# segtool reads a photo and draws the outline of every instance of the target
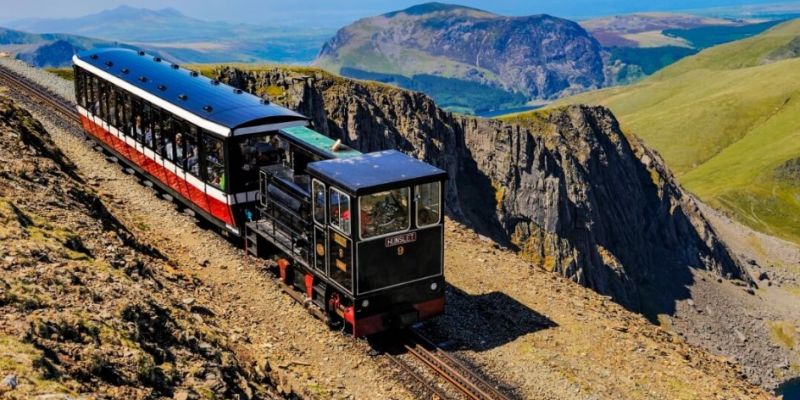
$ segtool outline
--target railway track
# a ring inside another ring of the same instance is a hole
[[[80,125],[80,117],[76,110],[75,105],[49,90],[22,77],[10,71],[4,67],[0,66],[0,79],[10,86],[21,92],[31,96],[31,100],[43,105],[47,106],[54,110],[60,115],[66,119]]]
[[[449,384],[466,398],[472,400],[509,400],[510,398],[498,390],[495,386],[488,382],[463,363],[436,345],[422,334],[411,329],[402,331],[397,340],[407,354],[411,355],[438,376]],[[8,86],[27,96],[33,101],[52,110],[65,120],[80,126],[80,118],[73,103],[60,97],[55,93],[19,75],[0,65],[0,80]],[[409,365],[397,355],[387,354],[390,360],[400,369],[420,385],[432,398],[445,399],[452,397]],[[299,303],[304,304],[302,297],[293,294],[291,288],[287,287],[283,290]],[[324,318],[321,313],[311,313],[319,318]]]
[[[462,362],[435,344],[422,334],[412,329],[404,330],[401,340],[406,351],[434,371],[467,398],[471,400],[510,400],[510,398],[500,391],[492,384],[485,380]]]

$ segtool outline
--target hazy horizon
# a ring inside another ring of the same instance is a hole
[[[315,27],[340,27],[361,18],[406,8],[426,1],[349,0],[331,1],[296,0],[290,3],[267,0],[230,0],[224,3],[218,2],[199,6],[196,1],[180,0],[166,2],[157,0],[85,0],[67,3],[50,0],[29,0],[23,3],[2,0],[6,5],[0,24],[28,18],[69,18],[85,16],[125,5],[137,8],[159,9],[173,8],[188,16],[204,20],[279,26],[306,24]],[[624,0],[576,0],[566,3],[557,3],[541,0],[511,0],[500,3],[488,0],[445,1],[445,2],[473,7],[500,14],[513,16],[545,13],[565,18],[578,19],[641,12],[681,12],[736,7],[758,7],[788,5],[800,6],[800,1],[777,2],[770,0],[708,0],[700,2],[689,0],[658,0],[647,2]]]

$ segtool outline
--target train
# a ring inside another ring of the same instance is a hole
[[[85,134],[155,186],[233,238],[240,238],[249,255],[274,262],[279,282],[302,296],[303,302],[323,315],[332,328],[342,328],[358,338],[389,330],[404,328],[443,314],[445,305],[443,198],[447,172],[396,150],[363,153],[314,130],[308,117],[143,51],[120,48],[102,48],[78,53],[72,58],[77,108]]]

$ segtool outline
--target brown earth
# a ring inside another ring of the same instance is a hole
[[[71,164],[55,145],[40,123],[5,97],[0,97],[0,259],[0,377],[13,385],[0,385],[0,399],[21,399],[57,395],[136,399],[180,396],[197,397],[277,397],[269,378],[245,366],[231,350],[227,334],[218,324],[219,319],[194,292],[203,288],[194,278],[176,270],[167,257],[139,240],[107,209],[107,203],[84,183]]]

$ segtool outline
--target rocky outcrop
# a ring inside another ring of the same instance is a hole
[[[340,30],[322,49],[315,63],[339,73],[343,68],[408,76],[426,74],[487,84],[523,94],[532,99],[546,99],[602,86],[604,77],[600,45],[578,23],[546,15],[538,15],[521,17],[506,17],[471,8],[437,3],[426,3],[403,10],[361,20]]]
[[[218,70],[213,75],[250,92],[278,94],[272,99],[311,117],[315,128],[365,152],[396,148],[447,170],[450,177],[446,192],[447,211],[452,217],[507,246],[515,248],[536,265],[561,274],[607,295],[630,308],[653,314],[671,311],[675,299],[687,296],[686,285],[691,283],[690,267],[711,270],[724,277],[750,280],[714,233],[692,199],[680,188],[658,154],[622,133],[614,116],[606,108],[577,106],[543,112],[504,121],[463,117],[441,111],[427,96],[382,85],[354,81],[307,70],[296,72],[284,69],[245,72],[233,69]]]
[[[154,398],[280,398],[264,372],[238,358],[213,312],[197,297],[200,284],[196,279],[172,268],[174,264],[155,249],[139,241],[105,206],[104,202],[74,172],[74,167],[54,144],[39,122],[9,100],[0,95],[0,279],[0,399],[57,398],[149,399]]]

